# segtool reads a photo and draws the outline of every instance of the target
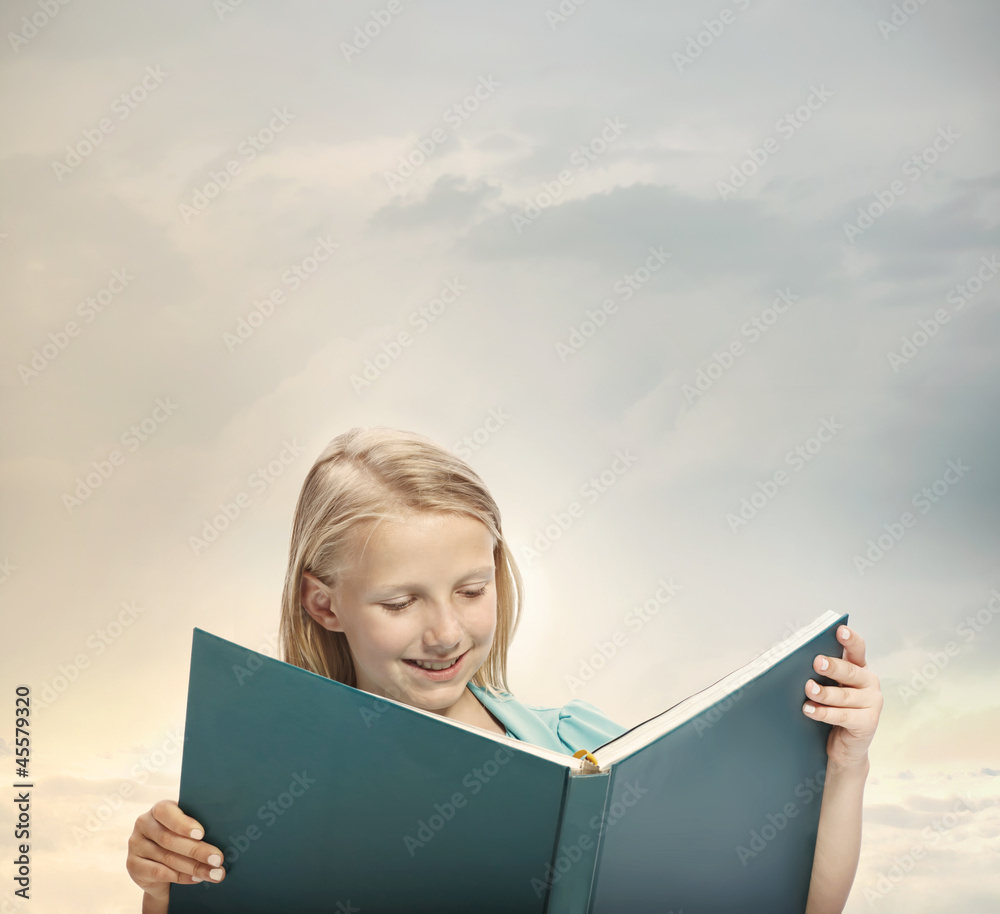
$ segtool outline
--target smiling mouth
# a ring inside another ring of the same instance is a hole
[[[440,661],[429,661],[403,658],[405,662],[423,669],[437,671],[449,669],[455,665],[464,655],[464,653],[450,660]]]

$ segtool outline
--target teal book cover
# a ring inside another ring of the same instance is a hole
[[[834,632],[847,616],[829,613],[723,680],[578,759],[454,721],[313,674],[196,628],[193,637],[179,806],[206,826],[206,840],[224,850],[227,876],[220,884],[171,885],[170,914],[293,911],[299,914],[460,912],[542,914],[660,914],[672,910],[689,914],[760,910],[801,914],[804,908],[821,800],[828,726],[802,715],[803,688],[817,652],[841,656]]]

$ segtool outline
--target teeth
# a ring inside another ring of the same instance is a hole
[[[442,663],[433,663],[417,660],[412,660],[413,663],[423,668],[430,670],[439,670],[446,669],[452,666],[456,663],[458,658],[454,661]]]

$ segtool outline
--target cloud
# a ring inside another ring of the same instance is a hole
[[[377,211],[370,220],[371,228],[411,229],[432,224],[443,223],[458,228],[474,218],[487,202],[499,195],[499,188],[484,179],[470,181],[460,175],[446,174],[437,178],[423,199],[409,204],[396,199]]]
[[[995,759],[988,736],[997,732],[996,618],[907,701],[898,692],[990,597],[999,549],[997,295],[991,280],[894,371],[888,360],[1000,244],[1000,180],[995,157],[996,2],[926,3],[889,39],[876,26],[892,5],[753,3],[682,72],[671,57],[725,5],[584,4],[554,29],[538,3],[409,5],[350,63],[337,50],[372,13],[338,4],[238,4],[221,20],[210,4],[123,5],[96,0],[60,12],[24,47],[0,60],[10,130],[1,138],[0,254],[10,306],[0,350],[7,368],[1,553],[19,567],[3,594],[23,614],[2,665],[42,689],[69,667],[133,596],[148,613],[88,666],[48,713],[51,802],[39,807],[42,855],[73,846],[71,827],[82,822],[184,710],[190,630],[195,624],[251,646],[275,631],[292,515],[304,472],[329,438],[353,425],[386,424],[423,431],[447,445],[469,435],[496,406],[511,417],[469,460],[497,495],[512,542],[530,543],[624,447],[637,462],[526,573],[532,584],[510,667],[519,698],[540,705],[570,699],[566,676],[671,574],[684,589],[583,695],[621,723],[638,722],[750,659],[790,626],[842,608],[863,633],[888,700],[874,747],[862,865],[849,911],[870,911],[863,889],[889,873],[958,792],[973,790],[978,803],[877,906],[888,914],[995,910],[1000,886],[980,862],[996,854]],[[48,909],[135,910],[139,894],[124,875],[122,849],[134,816],[177,788],[167,768],[156,773],[65,868]],[[16,371],[120,267],[135,271],[136,282],[27,386]],[[165,395],[179,411],[72,515],[59,500]],[[52,168],[144,70],[159,63],[171,75],[62,182]],[[295,119],[189,224],[177,212],[247,137],[257,133],[283,105]],[[384,176],[489,74],[501,85],[394,195]],[[852,562],[958,457],[973,468],[862,576]],[[962,135],[851,245],[842,228],[948,126]],[[816,86],[834,93],[731,197],[721,200],[718,186]],[[736,533],[726,522],[831,415],[844,426]],[[339,242],[337,252],[262,321],[262,301],[313,253],[319,236]],[[195,556],[188,541],[242,491],[254,498],[211,547]],[[247,480],[296,437],[304,452],[259,494]],[[419,334],[411,320],[456,277],[467,289]],[[512,220],[568,167],[574,178],[519,233]],[[628,126],[582,170],[570,157],[594,145],[610,118]],[[628,298],[619,291],[659,246],[672,256]],[[382,367],[371,385],[356,392],[350,378],[378,359]],[[223,337],[251,319],[259,326],[231,353]],[[767,310],[785,288],[799,299],[777,318]],[[710,386],[690,400],[683,389],[711,370]],[[773,318],[755,340],[743,328],[762,315]],[[558,345],[583,340],[563,359]]]

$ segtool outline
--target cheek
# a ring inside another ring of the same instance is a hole
[[[399,618],[372,616],[365,623],[356,627],[353,633],[356,644],[361,652],[370,656],[395,657],[405,652],[411,644],[413,639],[412,624],[407,624],[407,620]]]
[[[491,603],[482,607],[475,617],[476,632],[475,633],[479,639],[484,641],[491,640],[496,629],[497,617],[496,603],[494,599]]]

